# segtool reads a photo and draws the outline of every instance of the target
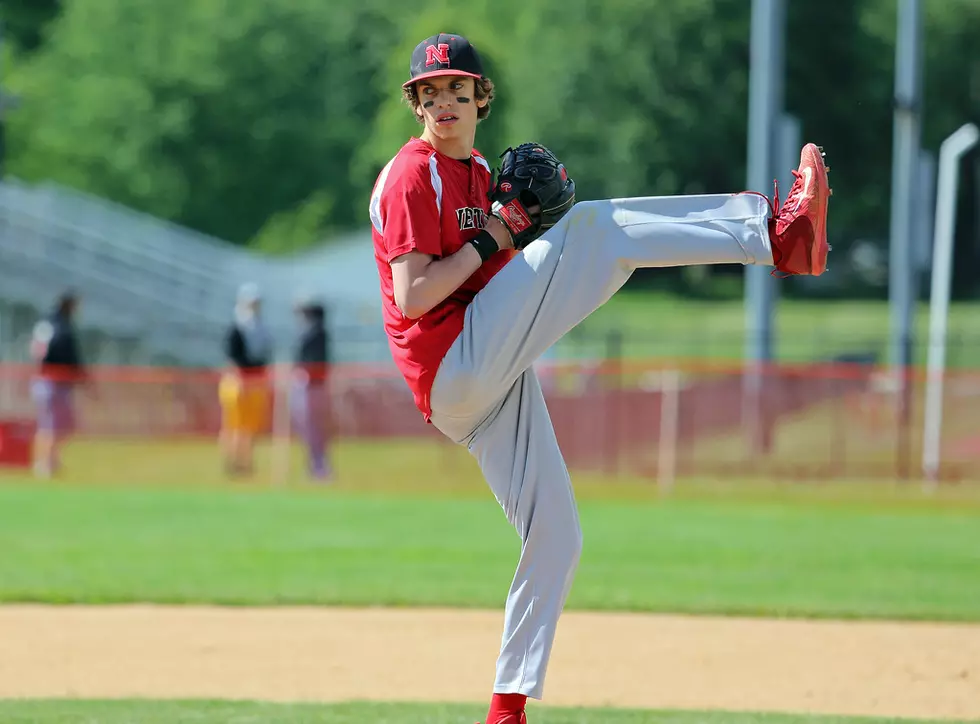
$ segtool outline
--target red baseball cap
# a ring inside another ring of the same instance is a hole
[[[410,68],[410,79],[401,86],[406,87],[419,80],[433,77],[454,75],[478,78],[483,77],[483,67],[482,62],[476,50],[466,38],[457,34],[440,33],[423,40],[417,45],[412,54]]]

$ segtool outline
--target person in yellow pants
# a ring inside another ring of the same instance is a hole
[[[233,475],[249,475],[254,469],[254,439],[267,429],[271,399],[268,369],[272,359],[272,347],[271,338],[261,318],[261,297],[255,284],[245,284],[239,291],[234,320],[224,339],[224,349],[229,365],[219,381],[218,395],[222,410],[222,430],[221,438],[226,472]]]

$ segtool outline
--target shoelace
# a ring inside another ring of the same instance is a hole
[[[779,198],[778,180],[774,180],[774,194],[771,200],[766,195],[756,191],[745,191],[741,193],[760,196],[766,200],[769,206],[772,218],[777,218],[781,209]],[[802,178],[802,174],[797,169],[792,169],[791,172],[794,177],[794,182],[783,204],[784,206],[788,206],[791,202],[797,199],[802,193],[803,188],[800,182]]]
[[[774,180],[774,189],[773,200],[763,193],[751,190],[740,192],[741,194],[756,195],[764,199],[769,207],[772,218],[777,217],[779,206],[779,200],[778,181]],[[798,173],[795,170],[794,173]]]
[[[794,169],[791,171],[795,178],[794,183],[784,203],[785,206],[789,206],[791,202],[795,200],[802,195],[803,187],[801,183],[803,176],[798,170]]]

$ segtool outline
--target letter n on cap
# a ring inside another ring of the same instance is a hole
[[[437,45],[428,45],[426,48],[426,66],[430,66],[437,63],[449,65],[449,45],[445,43],[441,43]]]

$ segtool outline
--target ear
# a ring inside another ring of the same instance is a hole
[[[477,98],[477,84],[480,82],[476,79],[472,79],[472,96],[477,107],[478,108],[482,108],[488,105],[489,101],[489,97]]]

